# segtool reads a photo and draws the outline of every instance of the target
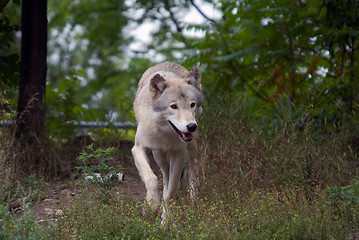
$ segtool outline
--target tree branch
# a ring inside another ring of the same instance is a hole
[[[5,7],[9,2],[11,0],[5,0],[0,6],[0,14],[2,12]]]
[[[175,17],[173,11],[172,13],[171,6],[169,4],[168,0],[166,0],[164,4],[165,4],[165,9],[169,12],[171,20],[172,20],[176,27],[177,31],[177,32],[182,33],[183,31],[183,30],[180,25],[180,24]]]
[[[189,0],[192,5],[198,12],[201,15],[210,22],[214,25],[217,30],[224,45],[227,54],[230,54],[231,52],[228,44],[221,29],[219,24],[213,19],[207,16],[199,7],[199,6],[194,3],[194,0]],[[256,96],[260,99],[266,102],[268,102],[269,96],[267,96],[264,92],[264,96],[262,95],[255,89],[249,83],[249,82],[240,75],[237,68],[235,67],[232,59],[230,59],[228,63],[230,68],[235,75],[246,84],[249,88],[254,94]],[[281,116],[280,112],[273,106],[274,111]]]
[[[215,25],[218,30],[218,26],[219,27],[217,22],[214,20],[210,18],[194,3],[194,0],[190,0],[190,2],[201,15],[206,19]]]

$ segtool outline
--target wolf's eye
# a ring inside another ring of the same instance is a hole
[[[172,104],[169,106],[173,109],[178,109],[178,108],[177,104]]]
[[[194,103],[193,101],[190,105],[191,108],[195,107],[196,105],[195,101]]]

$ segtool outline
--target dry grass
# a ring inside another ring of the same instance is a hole
[[[304,128],[299,128],[295,121],[283,123],[281,128],[274,128],[268,120],[254,120],[255,116],[249,116],[240,104],[222,102],[212,106],[209,112],[204,112],[203,127],[201,132],[199,170],[202,181],[208,184],[221,184],[227,188],[240,191],[262,188],[278,187],[289,184],[310,190],[314,187],[341,184],[348,184],[355,174],[358,167],[357,154],[353,149],[357,149],[355,138],[357,131],[345,130],[335,133],[320,133],[308,125]]]

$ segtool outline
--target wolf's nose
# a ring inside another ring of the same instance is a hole
[[[186,126],[189,132],[194,132],[196,130],[197,126],[197,124],[195,123],[190,123]]]

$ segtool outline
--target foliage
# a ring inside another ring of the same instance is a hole
[[[178,199],[170,206],[169,224],[164,228],[156,214],[143,214],[144,202],[124,194],[104,199],[104,194],[100,195],[95,193],[104,187],[99,184],[94,184],[89,188],[84,188],[82,195],[77,195],[69,207],[64,209],[64,215],[56,221],[49,221],[40,232],[35,229],[33,233],[40,239],[113,239],[117,238],[132,239],[322,239],[344,239],[353,237],[359,230],[358,201],[351,201],[356,198],[357,179],[348,187],[332,187],[340,190],[335,197],[325,186],[346,185],[354,177],[357,166],[357,129],[325,136],[311,129],[309,124],[304,128],[291,116],[284,122],[274,125],[259,111],[253,113],[250,101],[245,98],[238,100],[237,96],[228,96],[224,98],[213,98],[208,100],[201,122],[199,145],[198,173],[200,182],[198,196],[194,202],[190,199],[185,177]],[[104,177],[110,167],[112,148],[90,146],[80,157],[84,171],[101,173]],[[33,220],[25,224],[17,220],[7,211],[3,218],[9,220],[10,227],[3,230],[3,235],[8,236],[18,229],[21,234],[27,229],[38,224]],[[106,188],[108,193],[121,192],[123,184]],[[283,112],[290,111],[290,105],[282,104]],[[31,176],[28,182],[35,182],[35,176]],[[345,203],[348,195],[350,204]],[[134,165],[124,165],[128,169]]]
[[[44,239],[40,226],[36,220],[35,215],[29,210],[29,206],[25,204],[22,208],[18,209],[23,213],[21,217],[16,218],[12,216],[6,205],[0,204],[0,220],[1,218],[0,227],[0,239],[10,239],[8,240],[17,239],[22,239],[37,240]]]
[[[113,166],[112,168],[109,164],[109,161],[114,159],[110,156],[116,149],[114,147],[110,147],[106,149],[97,148],[95,151],[93,144],[90,145],[86,147],[89,151],[90,149],[90,153],[83,151],[77,159],[77,160],[82,161],[83,165],[83,166],[77,168],[85,173],[89,173],[98,172],[104,174],[110,174],[114,171],[120,170],[122,169],[121,165],[118,165],[116,170]],[[92,165],[95,164],[97,165]]]
[[[315,131],[315,127],[310,121],[303,126],[301,120],[302,116],[292,115],[291,105],[282,104],[281,111],[287,116],[285,120],[273,122],[268,116],[266,109],[253,111],[250,100],[244,97],[240,98],[230,95],[225,98],[213,98],[208,100],[208,106],[204,110],[200,125],[201,136],[199,140],[199,172],[203,183],[203,191],[209,191],[213,186],[207,184],[207,178],[216,178],[216,183],[240,191],[259,188],[266,188],[288,184],[302,187],[310,192],[316,186],[338,184],[346,184],[351,179],[355,169],[359,166],[356,159],[358,154],[356,149],[358,128],[330,134],[319,133]]]
[[[168,46],[167,53],[174,51],[181,54],[172,54],[174,61],[180,62],[189,67],[199,64],[203,74],[205,89],[208,96],[222,95],[228,92],[252,96],[257,103],[255,108],[269,107],[272,112],[279,113],[276,104],[279,99],[285,97],[292,103],[292,111],[297,114],[306,111],[306,121],[315,119],[318,130],[325,130],[338,127],[349,122],[353,124],[358,121],[356,113],[358,109],[358,98],[357,91],[352,90],[359,88],[356,72],[358,68],[358,54],[354,53],[358,46],[357,36],[359,24],[355,24],[358,17],[358,8],[357,1],[322,1],[318,0],[304,1],[256,1],[220,1],[213,3],[213,8],[218,9],[221,14],[221,18],[211,18],[201,11],[201,6],[194,1],[189,1],[207,21],[202,24],[182,24],[185,29],[206,33],[202,38],[184,38],[180,31],[169,33],[170,37],[163,39],[159,36],[156,40],[162,42],[155,45]],[[280,115],[280,119],[285,119],[286,115]]]
[[[0,149],[0,165],[2,166],[0,170],[0,200],[10,204],[20,198],[26,197],[30,201],[38,199],[43,192],[42,188],[45,180],[49,177],[58,177],[69,172],[72,168],[75,157],[81,149],[80,143],[74,141],[67,145],[47,137],[36,139],[36,144],[32,145],[23,145],[17,141],[14,136],[14,130],[1,128]]]
[[[113,157],[111,155],[116,149],[113,147],[109,147],[105,149],[100,148],[94,149],[93,143],[86,148],[91,152],[87,153],[84,149],[77,158],[77,160],[82,162],[82,166],[76,168],[85,175],[85,184],[91,183],[98,186],[100,191],[102,193],[109,199],[111,198],[110,193],[111,187],[119,182],[119,175],[124,168],[118,163],[116,167],[110,166],[110,161],[113,161]]]
[[[323,137],[308,127],[304,128],[289,116],[285,123],[269,127],[264,117],[258,119],[260,112],[249,113],[252,108],[245,98],[238,101],[235,96],[228,96],[224,99],[210,99],[201,120],[202,126],[199,147],[201,156],[198,162],[201,183],[198,198],[194,203],[190,201],[188,191],[181,191],[180,196],[170,208],[171,214],[169,218],[168,230],[160,225],[160,220],[153,215],[141,214],[143,205],[121,195],[114,201],[110,201],[105,204],[98,202],[79,201],[86,204],[74,204],[70,210],[65,213],[64,219],[59,220],[59,225],[53,227],[50,233],[57,238],[74,235],[80,238],[86,238],[93,236],[99,238],[112,237],[144,239],[266,239],[270,238],[283,239],[341,239],[353,236],[359,229],[358,201],[354,201],[342,207],[340,198],[337,205],[332,203],[333,193],[322,188],[350,181],[357,166],[356,153],[352,151],[356,144],[351,135],[344,133]],[[349,195],[350,190],[344,186],[345,191],[342,195]],[[357,189],[354,181],[349,189]]]
[[[46,128],[50,130],[52,135],[61,139],[66,138],[71,138],[75,136],[77,132],[74,123],[82,120],[93,120],[93,118],[89,119],[86,116],[93,116],[94,113],[104,114],[100,111],[91,111],[82,107],[80,103],[76,101],[75,93],[79,84],[79,78],[81,77],[81,73],[72,73],[64,78],[60,79],[58,85],[54,86],[50,83],[47,84],[47,97],[46,97],[48,104],[46,105],[47,109],[46,109],[48,116],[46,119]]]
[[[26,176],[24,172],[22,173],[16,172],[11,168],[5,164],[4,165],[7,172],[0,172],[0,186],[1,184],[0,193],[0,202],[3,202],[12,207],[16,207],[22,203],[26,203],[36,201],[44,197],[47,191],[44,191],[45,185],[45,180],[43,176],[39,176],[35,174],[31,174]],[[21,175],[22,182],[15,178],[19,178]]]
[[[59,220],[57,224],[50,229],[49,234],[54,239],[61,239],[75,236],[76,238],[87,239],[114,239],[118,238],[123,239],[159,239],[164,236],[170,237],[171,235],[166,229],[162,229],[157,225],[152,225],[150,221],[141,218],[140,209],[139,205],[128,199],[118,199],[118,202],[110,205],[93,202],[92,201],[90,206],[86,200],[81,204],[73,204],[71,209],[65,213],[64,218]],[[67,224],[71,222],[72,224]]]
[[[8,113],[13,113],[15,108],[16,103],[16,99],[14,91],[17,87],[17,83],[19,82],[19,73],[20,67],[18,50],[12,45],[16,41],[14,36],[17,31],[19,31],[19,23],[11,18],[11,14],[16,15],[13,9],[16,4],[17,1],[14,1],[15,4],[11,3],[7,3],[1,4],[0,8],[0,77],[0,109],[1,113],[0,118],[8,118],[10,114]]]
[[[14,33],[19,30],[19,26],[15,23],[12,23],[8,17],[0,12],[0,70],[1,68],[0,77],[0,87],[3,89],[14,89],[18,81],[19,75],[19,54],[12,49],[12,45],[15,40]]]
[[[49,20],[50,34],[49,45],[54,47],[49,47],[49,85],[51,85],[47,92],[48,95],[67,94],[67,90],[60,87],[71,82],[71,101],[78,107],[89,109],[95,109],[103,115],[113,112],[124,113],[112,120],[123,120],[129,117],[126,113],[130,107],[131,92],[127,91],[140,72],[138,68],[144,69],[148,63],[141,59],[134,64],[125,56],[125,46],[129,43],[130,37],[123,31],[128,21],[123,13],[127,10],[124,2],[102,1],[82,1],[78,3],[71,1],[49,2]],[[97,111],[91,111],[85,116],[80,116],[84,120],[102,120],[92,114]],[[56,105],[56,96],[49,101],[49,106]],[[63,115],[63,109],[55,109],[55,115]],[[71,117],[67,121],[77,120]]]
[[[287,186],[279,190],[275,189],[246,193],[232,192],[227,200],[221,197],[221,190],[216,188],[211,193],[199,198],[194,206],[184,198],[180,198],[178,204],[171,206],[171,220],[175,227],[167,229],[160,225],[160,220],[141,214],[142,205],[124,197],[120,197],[117,201],[106,204],[91,200],[84,196],[80,196],[64,214],[63,218],[57,220],[41,230],[30,214],[17,221],[11,216],[4,206],[1,206],[1,235],[7,237],[21,236],[30,239],[67,239],[71,238],[88,239],[120,238],[133,239],[236,239],[266,239],[270,238],[281,239],[341,239],[350,237],[358,231],[358,215],[356,209],[357,205],[349,207],[355,214],[349,225],[349,215],[343,211],[339,216],[336,209],[328,202],[326,192],[315,189],[308,199],[306,192],[291,186]]]
[[[273,121],[282,120],[287,116],[279,114],[278,99],[287,98],[292,107],[293,115],[301,115],[303,124],[314,121],[317,129],[325,131],[357,123],[358,97],[356,89],[359,87],[357,78],[358,55],[355,51],[358,47],[357,1],[351,0],[342,1],[326,0],[294,1],[215,1],[171,0],[166,2],[152,1],[142,1],[114,3],[110,1],[85,1],[77,2],[65,1],[49,3],[49,48],[47,99],[47,127],[51,133],[62,135],[74,134],[75,129],[71,123],[78,120],[115,121],[133,120],[132,103],[138,81],[145,70],[157,61],[167,60],[179,62],[189,69],[198,64],[203,74],[203,84],[207,96],[223,95],[229,92],[239,96],[246,95],[253,103],[254,109],[268,108],[268,117],[275,116]],[[133,37],[129,32],[143,23],[151,23],[155,27],[148,42],[141,42],[141,51],[135,52],[128,50]],[[204,21],[200,23],[192,23],[184,20],[186,13],[193,10],[203,17]],[[211,7],[218,17],[210,17],[202,8],[201,3]],[[18,14],[8,15],[5,11],[4,19],[9,18],[11,23],[19,20]],[[192,31],[199,34],[194,37],[188,33]],[[16,75],[16,70],[7,69]],[[13,100],[8,106],[16,104]],[[8,44],[0,44],[3,48]]]
[[[340,186],[340,185],[332,187],[328,187],[327,192],[328,190],[329,196],[329,197],[334,199],[338,199],[342,201],[346,204],[355,204],[359,203],[359,178],[354,178],[356,179],[353,179],[351,184],[346,186]]]
[[[346,186],[341,186],[339,185],[331,187],[327,187],[328,195],[331,203],[334,207],[339,215],[344,215],[348,218],[350,226],[355,226],[359,217],[359,213],[357,209],[359,202],[359,178],[357,177],[353,179],[351,184]]]
[[[42,236],[49,236],[53,239],[75,238],[84,239],[113,239],[117,238],[124,239],[266,239],[270,238],[281,239],[343,239],[351,236],[358,231],[358,214],[354,219],[353,224],[348,225],[349,218],[346,214],[338,215],[336,211],[327,200],[325,192],[318,189],[313,190],[310,199],[303,190],[288,185],[280,190],[276,189],[265,191],[256,191],[248,193],[233,192],[226,194],[231,196],[224,200],[221,196],[222,190],[216,188],[209,194],[204,195],[197,200],[195,205],[191,204],[184,198],[178,198],[178,204],[170,206],[171,212],[170,219],[172,227],[164,228],[160,223],[159,219],[141,214],[142,205],[137,203],[130,199],[121,196],[114,202],[105,204],[95,201],[89,201],[88,197],[83,196],[73,203],[70,209],[66,210],[63,217],[56,222],[52,223]],[[355,207],[351,207],[352,212]]]
[[[0,166],[1,204],[0,238],[69,239],[107,238],[156,239],[351,239],[359,232],[358,180],[355,171],[358,167],[358,87],[358,1],[311,0],[305,1],[280,0],[206,1],[180,0],[156,1],[49,1],[48,83],[46,97],[48,137],[41,139],[35,148],[20,145],[2,129]],[[32,175],[18,174],[22,170],[39,166],[41,172],[49,172],[56,177],[65,169],[72,169],[73,154],[82,151],[70,140],[76,133],[73,122],[81,120],[111,121],[134,120],[131,104],[141,75],[148,67],[164,59],[178,62],[189,69],[198,64],[203,76],[203,88],[207,97],[200,125],[198,171],[201,184],[198,199],[194,204],[188,200],[186,191],[182,191],[178,200],[170,207],[172,212],[169,229],[163,228],[155,216],[142,214],[142,204],[121,195],[116,200],[110,195],[114,189],[113,177],[122,167],[114,167],[113,148],[104,148],[108,142],[119,145],[117,138],[124,132],[111,129],[91,131],[91,136],[101,141],[97,150],[92,145],[77,158],[84,164],[79,169],[95,179],[89,189],[102,194],[91,196],[81,196],[66,210],[63,218],[40,231],[34,216],[26,214],[17,219],[8,209],[18,200],[33,201],[41,197],[44,181]],[[15,86],[18,75],[18,52],[16,32],[19,28],[19,14],[14,14],[9,4],[0,16],[0,66],[11,63],[0,69],[1,105],[2,117],[12,115],[16,98],[12,90]],[[132,52],[127,48],[132,40],[129,30],[145,22],[159,25],[153,30],[149,44],[143,43],[143,52]],[[203,16],[204,23],[184,22],[184,15],[192,9]],[[211,6],[221,17],[211,17],[202,11],[202,3]],[[190,36],[188,31],[202,33],[196,37]]]

